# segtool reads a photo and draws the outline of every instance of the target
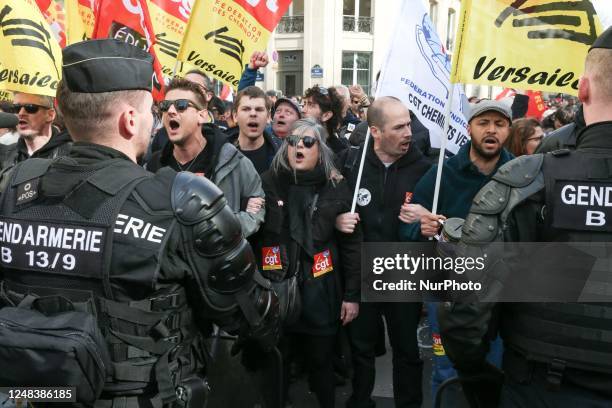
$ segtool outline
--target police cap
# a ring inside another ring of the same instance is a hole
[[[81,42],[66,47],[63,51],[63,79],[70,91],[81,93],[97,93],[130,90],[144,90],[151,92],[153,80],[153,59],[149,53],[135,46],[113,39],[101,39]]]
[[[610,27],[604,31],[594,42],[589,51],[595,48],[612,49],[612,27]]]

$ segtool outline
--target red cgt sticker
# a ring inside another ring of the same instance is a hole
[[[318,277],[327,273],[333,270],[332,258],[329,250],[325,250],[325,251],[318,253],[314,255],[314,261],[312,271],[314,277]]]

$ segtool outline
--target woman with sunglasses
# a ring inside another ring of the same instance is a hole
[[[333,164],[333,152],[325,143],[326,131],[315,119],[302,119],[294,123],[288,136],[275,157],[269,170],[261,176],[266,196],[266,216],[259,248],[257,252],[261,272],[275,283],[297,276],[302,309],[295,322],[288,322],[282,344],[286,374],[289,365],[287,359],[290,354],[301,353],[309,372],[310,385],[322,408],[334,407],[333,349],[336,334],[341,324],[346,325],[358,315],[360,291],[360,246],[362,239],[360,228],[351,234],[341,233],[334,228],[337,215],[349,210],[352,196],[347,184]],[[285,393],[287,389],[288,375],[285,376]]]

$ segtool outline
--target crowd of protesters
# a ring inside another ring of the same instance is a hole
[[[552,100],[543,120],[518,117],[503,102],[470,100],[474,107],[469,119],[471,141],[445,162],[437,215],[431,213],[436,168],[432,165],[437,154],[430,148],[428,131],[399,100],[388,96],[373,101],[359,85],[326,87],[315,84],[301,95],[284,97],[279,91],[266,91],[254,86],[257,69],[267,65],[266,53],[255,53],[242,77],[237,95],[228,103],[214,93],[214,82],[203,73],[195,70],[167,83],[165,98],[156,105],[156,126],[143,166],[152,173],[164,167],[195,173],[213,181],[223,192],[230,207],[239,218],[244,238],[249,238],[263,275],[280,287],[290,285],[301,294],[301,314],[287,323],[281,346],[288,380],[291,359],[299,360],[321,407],[335,407],[334,383],[348,379],[351,370],[353,392],[346,405],[354,408],[375,406],[371,398],[376,376],[375,358],[384,352],[384,317],[393,356],[393,387],[396,407],[420,406],[424,397],[421,388],[423,367],[415,335],[424,307],[419,303],[360,303],[360,243],[365,242],[419,241],[437,235],[440,219],[466,216],[475,195],[499,167],[516,156],[570,146],[577,130],[584,126],[580,108],[572,100]],[[0,189],[5,187],[13,165],[29,158],[53,158],[67,153],[72,143],[69,135],[61,126],[61,117],[52,98],[16,92],[12,103],[2,103],[0,110],[18,115],[17,128],[0,129]],[[426,304],[434,342],[434,367],[432,383],[434,394],[439,384],[454,375],[450,362],[445,358],[435,319],[436,303]],[[503,344],[499,340],[490,352],[490,362],[498,365]],[[359,159],[366,148],[366,160],[360,186],[356,187]],[[349,212],[354,188],[359,188],[357,213]],[[373,141],[364,148],[363,138],[368,127]],[[285,381],[285,398],[289,381]]]

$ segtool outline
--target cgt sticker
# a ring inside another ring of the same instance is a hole
[[[279,246],[275,246],[271,247],[263,247],[262,250],[263,270],[277,270],[282,269],[282,264],[280,256],[280,250]]]
[[[325,251],[318,253],[314,255],[314,261],[312,269],[312,273],[315,278],[323,275],[331,271],[333,271],[333,267],[331,255],[329,250],[325,250]]]
[[[433,333],[432,336],[432,340],[433,342],[432,347],[434,355],[439,356],[445,356],[445,351],[443,346],[442,343],[441,337],[439,333]]]

